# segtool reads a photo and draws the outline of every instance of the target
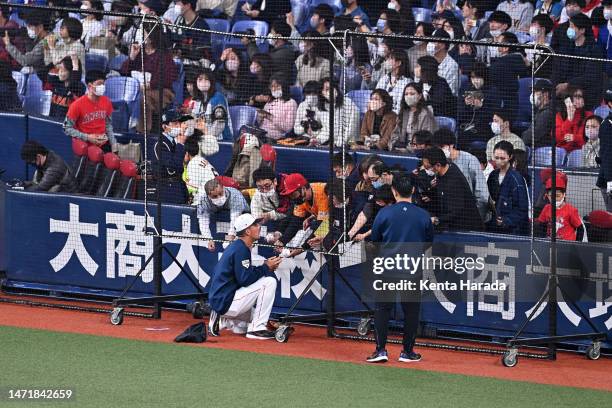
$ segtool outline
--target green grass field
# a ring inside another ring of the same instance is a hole
[[[612,407],[612,393],[421,371],[397,368],[322,361],[179,345],[127,340],[86,335],[57,333],[37,330],[0,327],[0,342],[2,349],[0,376],[0,387],[5,394],[8,387],[29,388],[67,387],[75,390],[76,401],[36,403],[0,401],[2,407],[52,406],[103,407],[342,407],[504,407]]]

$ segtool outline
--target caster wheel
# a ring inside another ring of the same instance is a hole
[[[586,353],[587,358],[591,360],[596,360],[600,358],[601,352],[601,347],[600,342],[597,341],[587,348]]]
[[[515,367],[518,362],[518,351],[516,348],[512,348],[503,354],[502,359],[502,364],[506,367]]]
[[[190,305],[189,304],[192,314],[193,318],[198,320],[203,319],[205,314],[205,310],[203,304],[200,302],[195,302]]]
[[[119,307],[115,307],[112,312],[111,314],[110,321],[112,325],[121,325],[123,322],[123,308]]]
[[[283,343],[287,342],[290,336],[290,327],[285,325],[281,325],[276,331],[275,334],[275,338],[278,342]]]
[[[357,333],[362,336],[366,336],[368,334],[371,320],[368,318],[362,318],[359,323],[357,327]]]

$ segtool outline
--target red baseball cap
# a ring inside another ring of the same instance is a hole
[[[558,172],[557,171],[556,178],[556,188],[559,189],[566,189],[567,183],[567,177],[564,173]],[[545,187],[547,189],[552,189],[552,177],[550,177],[546,180]]]
[[[284,195],[289,195],[298,189],[307,185],[308,181],[304,177],[304,176],[298,173],[293,173],[288,175],[284,179],[283,183],[284,185],[281,194]]]

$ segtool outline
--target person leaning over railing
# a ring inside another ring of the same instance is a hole
[[[109,152],[112,150],[112,146],[116,144],[116,140],[114,135],[111,116],[113,111],[112,103],[108,97],[104,96],[105,90],[105,76],[102,72],[91,70],[86,75],[86,79],[87,89],[85,94],[71,104],[66,115],[64,123],[64,131],[68,136],[78,138],[101,147],[104,151]]]
[[[68,193],[75,192],[78,186],[75,178],[70,168],[62,158],[54,152],[49,150],[38,142],[33,140],[28,140],[23,145],[21,149],[21,158],[27,163],[36,166],[36,170],[32,182],[25,182],[25,189],[28,191],[36,191],[59,192]]]

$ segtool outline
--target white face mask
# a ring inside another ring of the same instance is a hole
[[[185,129],[184,134],[187,138],[188,137],[192,136],[195,130],[195,127],[191,125]]]
[[[391,71],[392,69],[392,61],[390,59],[386,59],[383,63],[382,66],[385,72],[386,71]]]
[[[413,40],[413,44],[418,46],[423,44],[425,42],[422,40]]]
[[[318,101],[318,97],[315,95],[307,95],[304,100],[305,100],[306,103],[312,107],[314,107],[317,105]]]
[[[395,3],[391,1],[390,1],[387,6],[388,9],[395,10],[396,8]]]
[[[404,98],[406,104],[410,107],[414,106],[418,103],[419,99],[419,96],[417,95],[406,95]]]
[[[387,54],[388,49],[387,48],[386,46],[382,46],[380,44],[377,48],[377,56],[384,58]]]
[[[540,97],[537,95],[533,93],[530,96],[530,100],[531,104],[535,107],[538,107],[540,103]]]
[[[81,10],[89,10],[90,8],[90,6],[83,4],[80,7]]]
[[[255,64],[251,64],[250,66],[250,70],[251,74],[256,75],[262,70]]]
[[[325,100],[329,101],[330,95],[329,91],[322,91],[322,95]]]
[[[233,59],[231,60],[227,60],[225,64],[228,71],[231,72],[235,72],[237,71],[239,66],[239,62],[237,60],[233,60]]]
[[[353,58],[354,55],[352,47],[347,47],[345,51],[345,57],[348,58]]]
[[[590,140],[594,140],[598,139],[598,133],[599,129],[597,128],[586,128],[585,130],[585,134],[588,139]]]
[[[484,79],[482,78],[472,78],[471,81],[473,85],[476,89],[481,89],[484,85]]]
[[[371,111],[378,111],[382,106],[382,102],[378,101],[371,100],[370,102],[369,100],[368,106]]]
[[[562,200],[556,200],[555,205],[556,203],[556,208],[560,208],[564,203],[564,198],[560,199]]]
[[[448,31],[444,30],[449,34],[450,38],[450,39],[454,39],[454,30]]]
[[[218,206],[216,207],[221,207],[226,203],[227,199],[227,198],[224,193],[224,195],[223,196],[216,198],[214,198],[210,199],[213,205]]]
[[[276,38],[275,38],[270,35],[268,35],[267,42],[273,47],[275,46],[276,42]]]
[[[435,172],[431,169],[425,169],[426,174],[431,177],[435,176]]]
[[[102,85],[98,85],[94,87],[94,94],[97,96],[103,96],[105,92],[105,86],[103,83]]]
[[[261,192],[262,196],[269,198],[271,198],[275,196],[276,194],[276,192],[274,188],[273,188],[269,191],[265,192]]]
[[[305,43],[303,42],[299,42],[298,47],[300,53],[303,54],[305,53]]]
[[[173,127],[169,129],[166,134],[170,137],[173,138],[179,137],[181,133],[181,129],[176,127]]]
[[[182,5],[180,4],[175,4],[174,6],[174,10],[175,14],[182,15]]]
[[[499,36],[503,33],[502,30],[491,30],[490,33],[493,38],[497,38]]]
[[[540,30],[539,28],[535,26],[531,26],[529,30],[529,34],[532,39],[536,39],[538,36],[539,38]]]
[[[501,134],[501,126],[496,122],[492,122],[491,125],[491,129],[493,133],[493,134],[497,135]]]
[[[272,97],[276,99],[282,98],[283,94],[282,90],[275,90],[271,92]]]
[[[197,86],[198,90],[205,93],[209,91],[211,86],[210,81],[206,80],[202,80],[204,81],[197,81]]]
[[[603,14],[603,15],[606,20],[611,20],[612,18],[612,9],[604,9]]]
[[[426,47],[427,54],[431,56],[435,55],[436,51],[436,44],[431,42],[429,42]]]
[[[32,39],[36,39],[37,35],[34,29],[27,27],[27,31],[28,37]]]
[[[448,160],[449,157],[450,159],[451,153],[450,147],[446,147],[441,149],[443,150],[445,156]]]

